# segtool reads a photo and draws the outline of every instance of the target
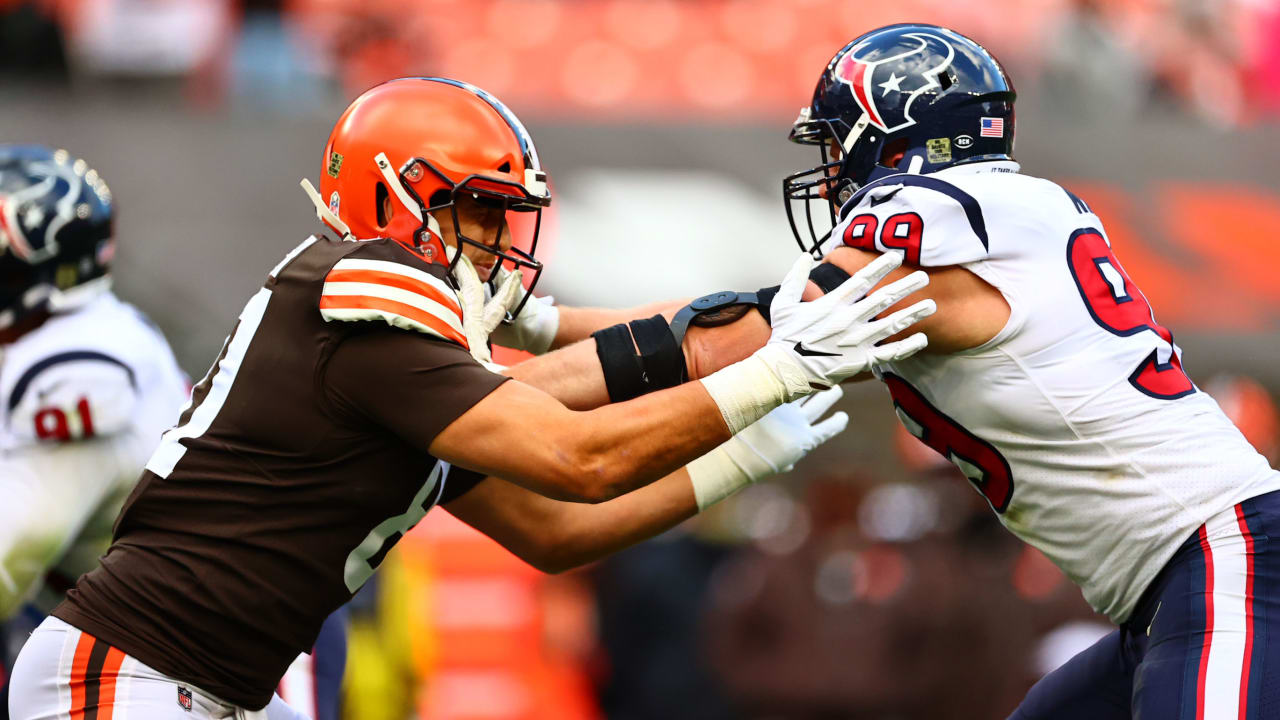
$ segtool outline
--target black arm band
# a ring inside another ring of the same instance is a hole
[[[597,355],[600,361],[606,385],[611,402],[620,402],[637,397],[645,392],[644,372],[640,357],[636,355],[630,329],[624,324],[619,324],[595,332],[591,335],[595,338]]]
[[[810,271],[809,279],[822,290],[824,294],[832,291],[845,281],[849,279],[851,275],[832,263],[820,263]],[[756,294],[759,301],[756,307],[766,321],[771,324],[771,304],[780,287],[776,285],[758,290]]]
[[[781,287],[777,285],[759,289],[756,293],[759,302],[755,307],[767,323],[771,325],[771,306],[775,296]]]
[[[834,290],[851,277],[849,273],[834,264],[828,262],[816,265],[810,272],[809,279],[817,285],[825,294]]]
[[[653,391],[675,386],[683,382],[687,374],[683,353],[666,320],[660,314],[653,317],[616,325],[593,333],[610,400],[614,402],[622,402]]]
[[[645,371],[649,392],[676,386],[684,382],[687,377],[687,369],[681,344],[677,342],[667,321],[662,315],[658,314],[649,318],[632,321],[629,325]]]

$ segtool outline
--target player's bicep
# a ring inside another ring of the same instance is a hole
[[[926,298],[934,299],[938,312],[889,340],[899,340],[916,332],[924,332],[930,341],[924,352],[939,354],[951,353],[976,347],[995,337],[1007,322],[1010,312],[1008,303],[1000,292],[968,270],[957,266],[913,268],[905,263],[885,277],[881,285],[893,282],[921,268],[930,275],[930,284],[886,311],[886,315]],[[853,274],[876,258],[880,253],[848,246],[835,248],[827,256],[826,260]]]
[[[579,444],[573,432],[582,430],[582,424],[576,421],[576,414],[547,393],[517,381],[503,384],[456,418],[435,437],[428,449],[433,456],[482,473],[503,478],[546,496],[574,500],[580,499],[572,491],[582,478],[570,477],[580,460],[575,451]]]
[[[347,338],[334,352],[325,369],[323,387],[333,409],[345,424],[384,429],[432,457],[485,474],[502,477],[553,497],[566,497],[565,491],[585,482],[576,474],[578,457],[573,453],[582,425],[573,421],[575,413],[544,392],[496,374],[481,366],[460,346],[399,331],[378,331]]]

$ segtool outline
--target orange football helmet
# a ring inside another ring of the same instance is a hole
[[[303,185],[323,222],[348,240],[390,237],[431,261],[449,265],[451,273],[462,252],[448,259],[433,212],[449,209],[458,228],[456,199],[465,192],[482,203],[501,207],[506,211],[537,212],[530,250],[499,251],[503,231],[510,232],[505,222],[492,246],[458,234],[458,243],[467,243],[498,256],[498,266],[505,262],[534,272],[524,298],[511,316],[518,314],[540,276],[542,265],[534,257],[543,208],[551,203],[550,191],[530,135],[514,114],[494,96],[466,82],[436,77],[399,78],[376,86],[358,97],[339,118],[326,144],[319,193],[304,179]],[[388,217],[383,204],[388,200],[401,206]]]

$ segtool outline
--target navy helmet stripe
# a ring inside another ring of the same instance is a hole
[[[31,383],[42,372],[53,366],[64,363],[78,361],[99,361],[117,365],[127,373],[131,385],[136,391],[137,387],[136,376],[132,368],[118,359],[97,351],[80,350],[60,353],[46,357],[29,367],[19,378],[8,401],[7,408],[11,413],[18,405]]]
[[[989,239],[981,207],[976,198],[957,187],[936,177],[907,174],[896,174],[879,179],[864,186],[847,201],[840,211],[841,221],[860,203],[870,190],[883,187],[900,186],[919,187],[944,194],[956,201],[964,211],[971,228],[985,249],[989,251]]]
[[[532,138],[522,123],[508,107],[494,96],[481,88],[466,82],[442,77],[430,77],[424,76],[420,79],[448,84],[471,92],[486,102],[501,116],[511,129],[521,147],[522,152],[525,156],[528,167],[534,170],[541,170],[540,162],[536,148],[533,143]]]

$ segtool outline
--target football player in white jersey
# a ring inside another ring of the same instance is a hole
[[[930,342],[920,355],[874,367],[906,428],[961,469],[1011,531],[1046,554],[1082,589],[1087,600],[1121,627],[1039,683],[1013,715],[1014,720],[1280,718],[1280,645],[1265,624],[1279,610],[1280,571],[1266,537],[1280,532],[1280,476],[1182,370],[1181,352],[1111,248],[1103,223],[1085,201],[1050,181],[1023,175],[1013,157],[1015,92],[1003,68],[983,46],[953,31],[930,25],[895,25],[869,32],[839,50],[824,69],[811,102],[794,125],[791,140],[820,147],[823,164],[784,179],[788,215],[800,247],[825,260],[805,298],[882,254],[901,254],[905,263],[890,278],[921,268],[932,278],[923,294],[937,301],[938,313],[919,324]],[[694,302],[716,310],[747,299],[763,310],[721,327],[683,330],[679,321],[632,324],[622,352],[606,331],[575,351],[583,371],[599,360],[605,373],[564,372],[558,396],[588,403],[663,386],[672,377],[698,377],[744,356],[766,339],[770,288],[747,298],[730,292]],[[587,311],[532,305],[515,324],[523,331],[514,344],[538,351],[541,342],[561,342]],[[644,372],[625,370],[633,335]],[[540,368],[537,359],[511,369],[516,376]],[[662,361],[684,342],[669,373]]]
[[[1082,199],[1050,181],[1023,175],[1013,158],[1014,90],[1002,66],[981,45],[952,31],[930,25],[895,25],[868,32],[840,50],[823,71],[812,101],[793,127],[792,140],[822,147],[823,165],[785,180],[789,214],[801,246],[851,272],[883,253],[902,253],[905,268],[922,268],[932,277],[925,294],[936,299],[940,312],[922,324],[930,342],[925,354],[875,367],[907,429],[959,467],[1011,531],[1049,556],[1120,629],[1039,682],[1012,717],[1018,720],[1154,718],[1195,720],[1280,717],[1280,641],[1265,629],[1276,609],[1280,568],[1265,539],[1280,529],[1280,475],[1255,451],[1210,398],[1184,373],[1179,349],[1113,251],[1102,221]],[[809,212],[812,200],[831,209],[832,232],[820,233]]]
[[[114,252],[112,194],[98,173],[64,151],[35,146],[0,145],[0,414],[0,620],[9,620],[28,602],[41,613],[51,608],[78,576],[94,567],[108,544],[115,516],[163,431],[173,423],[189,387],[161,333],[144,316],[110,292],[109,266]]]

